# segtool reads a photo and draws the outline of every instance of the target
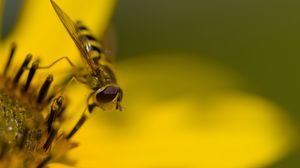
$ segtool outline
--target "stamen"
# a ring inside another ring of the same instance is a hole
[[[63,102],[63,100],[64,100],[62,96],[58,97],[58,98],[54,100],[53,104],[51,105],[51,109],[48,120],[48,131],[50,134],[51,128],[52,130],[52,125],[56,118],[58,114],[61,110]]]
[[[61,110],[58,112],[57,117],[60,118],[65,110],[66,110],[66,106],[62,106]]]
[[[0,124],[5,124],[0,126],[7,129],[0,130],[0,165],[5,165],[19,167],[36,167],[41,168],[46,166],[57,155],[62,156],[66,153],[68,149],[60,150],[61,145],[71,145],[73,144],[65,139],[64,143],[57,141],[59,137],[63,137],[64,133],[58,133],[62,121],[62,112],[66,109],[63,96],[57,96],[57,91],[54,90],[52,94],[48,97],[48,92],[53,81],[53,76],[49,75],[43,83],[37,93],[35,87],[30,87],[36,72],[39,68],[39,60],[33,62],[30,68],[28,66],[32,58],[32,54],[28,54],[13,79],[1,75],[1,79],[5,81],[0,87],[0,98],[6,101],[0,102],[0,108],[6,109],[0,115],[4,117]],[[3,73],[10,73],[10,65],[13,61],[14,49],[12,51]],[[20,80],[23,74],[27,69],[29,70],[25,83]],[[17,163],[10,163],[10,158],[19,159]],[[45,117],[45,109],[49,113],[48,118]],[[47,107],[51,105],[49,111]],[[9,132],[5,131],[10,128]],[[9,87],[13,84],[13,88]],[[52,98],[57,97],[56,100]],[[32,101],[35,101],[32,105]],[[52,150],[55,151],[53,154]]]
[[[34,62],[33,62],[28,75],[26,83],[23,89],[23,92],[26,92],[28,89],[34,76],[36,71],[38,68],[39,64],[39,60],[38,60]]]
[[[47,94],[51,84],[53,80],[53,76],[51,75],[49,75],[43,84],[39,92],[38,98],[37,99],[37,103],[41,104],[46,96]]]
[[[57,134],[58,130],[53,128],[53,130],[52,128],[49,134],[49,137],[48,137],[46,142],[43,147],[44,150],[47,151],[51,145],[53,141]]]
[[[5,66],[4,73],[3,71],[3,76],[6,76],[8,70],[11,63],[13,57],[16,50],[16,44],[14,43],[12,43],[11,48],[10,55],[9,53],[9,58]]]
[[[44,159],[37,167],[38,168],[43,168],[52,158],[52,156],[50,155]]]
[[[31,60],[32,59],[32,55],[30,54],[28,54],[20,68],[15,77],[13,81],[13,84],[16,85],[21,77],[27,66]]]
[[[55,96],[56,94],[55,93],[51,93],[48,97],[47,99],[47,103],[51,103],[51,102]]]
[[[26,140],[28,136],[29,130],[27,127],[24,129],[24,132],[21,140],[19,144],[19,148],[22,149],[23,149],[26,143]]]
[[[9,148],[8,143],[2,141],[1,144],[0,158],[0,159],[4,158],[5,154],[8,152]]]

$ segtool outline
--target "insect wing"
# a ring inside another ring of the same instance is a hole
[[[51,1],[51,3],[53,7],[59,18],[68,32],[71,37],[75,43],[81,54],[85,59],[87,62],[91,67],[92,69],[94,66],[92,62],[91,62],[88,55],[89,55],[87,51],[85,50],[84,46],[80,40],[79,36],[78,35],[76,27],[74,23],[70,17],[52,0]]]
[[[103,53],[107,56],[109,60],[113,60],[114,62],[117,50],[117,41],[115,29],[111,26],[108,27],[110,28],[107,28],[103,35],[102,41],[100,41],[100,42],[103,47]]]

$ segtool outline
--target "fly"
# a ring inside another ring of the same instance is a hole
[[[71,18],[53,1],[55,0],[50,0],[53,7],[56,13],[76,45],[79,51],[80,51],[80,55],[83,59],[86,65],[83,69],[77,67],[70,61],[68,57],[64,57],[54,62],[52,65],[61,60],[66,58],[73,68],[74,72],[74,78],[78,81],[88,86],[92,91],[87,99],[88,105],[88,113],[84,112],[84,113],[71,132],[67,136],[68,139],[72,137],[74,133],[78,130],[85,121],[89,113],[92,113],[94,107],[99,107],[104,110],[109,110],[113,109],[122,110],[122,108],[120,104],[122,99],[123,93],[120,87],[118,86],[115,75],[113,72],[111,62],[107,56],[103,53],[101,44],[90,32],[87,27],[80,22],[73,22]]]

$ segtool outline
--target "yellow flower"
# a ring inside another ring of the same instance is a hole
[[[61,162],[70,165],[74,165],[74,159],[64,159],[60,160],[59,155],[64,155],[66,151],[74,147],[74,142],[60,137],[61,133],[65,134],[71,130],[63,130],[65,122],[71,120],[68,117],[68,111],[73,111],[72,115],[83,112],[85,103],[80,102],[78,107],[75,101],[72,101],[74,108],[65,102],[67,110],[62,117],[58,116],[65,106],[60,105],[63,100],[59,98],[50,103],[45,100],[54,95],[47,96],[48,88],[50,88],[50,93],[55,92],[55,88],[47,87],[52,83],[55,87],[60,81],[60,72],[66,70],[66,75],[70,74],[70,67],[63,62],[46,70],[42,70],[38,69],[31,83],[31,87],[27,90],[25,84],[30,78],[30,72],[24,69],[27,65],[23,66],[22,62],[25,58],[28,63],[31,57],[26,57],[27,54],[32,54],[34,59],[40,58],[40,65],[48,65],[58,58],[67,55],[72,59],[70,55],[77,56],[78,54],[73,42],[67,35],[62,26],[52,27],[52,23],[61,24],[54,11],[49,0],[41,1],[26,1],[23,7],[21,17],[16,27],[6,39],[1,43],[2,55],[8,57],[10,48],[12,43],[17,45],[10,64],[5,61],[1,61],[1,67],[8,65],[8,70],[1,74],[1,99],[6,100],[1,102],[1,116],[7,116],[7,109],[14,108],[13,110],[8,110],[9,112],[13,111],[10,116],[17,115],[11,119],[8,117],[1,119],[1,154],[6,157],[1,157],[0,167],[19,167],[19,163],[24,161],[25,166],[40,165],[44,162],[48,165],[52,162]],[[94,32],[103,32],[107,24],[114,5],[114,0],[107,1],[91,1],[79,2],[75,5],[71,14],[84,12],[80,17],[84,22],[92,27]],[[45,78],[45,74],[54,74],[54,83],[51,76],[50,75],[43,90],[41,84]],[[28,73],[28,77],[25,78],[16,73],[16,68],[20,69],[18,72]],[[62,1],[60,5],[71,6],[72,1]],[[50,120],[52,111],[56,111],[53,115],[54,121]],[[74,127],[74,123],[66,124],[65,126]],[[16,126],[10,120],[16,121]],[[49,107],[46,106],[51,104],[51,113]],[[30,63],[28,67],[36,65]],[[22,116],[19,111],[27,115]],[[12,131],[3,130],[2,128],[9,130],[12,129]],[[31,141],[31,137],[35,140],[37,141]],[[24,125],[24,129],[19,127]],[[20,104],[16,107],[14,104]],[[40,91],[37,90],[40,86]],[[76,14],[72,15],[76,17]],[[60,43],[55,42],[56,40]]]
[[[283,109],[262,97],[247,92],[241,89],[245,84],[241,77],[221,66],[210,61],[194,57],[190,54],[166,53],[156,53],[126,60],[118,64],[118,75],[120,83],[124,90],[124,112],[120,113],[116,112],[108,113],[98,110],[73,138],[73,142],[78,142],[79,146],[68,152],[64,163],[53,163],[48,165],[52,168],[74,166],[83,168],[98,167],[116,168],[121,167],[139,168],[148,167],[220,167],[224,168],[263,167],[279,159],[289,152],[293,146],[294,129]],[[23,60],[24,56],[30,52],[42,59],[40,64],[47,65],[62,56],[68,56],[73,62],[79,62],[78,51],[59,21],[48,0],[35,1],[29,0],[25,2],[21,17],[16,27],[1,45],[1,55],[5,55],[12,41],[16,42],[18,46],[17,59]],[[85,1],[57,0],[60,6],[74,19],[78,18],[92,28],[93,32],[99,32],[99,37],[107,26],[115,2],[111,0],[98,1],[94,0]],[[65,93],[70,97],[68,114],[73,121],[66,125],[64,129],[69,130],[84,109],[88,89],[77,82],[76,86],[70,86]],[[62,62],[46,71],[52,73],[59,78],[61,72],[67,72],[70,68],[65,62]],[[41,72],[37,75],[44,76],[45,72]],[[0,62],[2,68],[4,63]]]

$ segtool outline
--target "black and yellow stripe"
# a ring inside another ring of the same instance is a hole
[[[75,27],[79,38],[87,52],[90,59],[93,60],[94,64],[98,66],[103,70],[106,75],[107,79],[108,82],[103,82],[106,83],[116,83],[116,78],[113,72],[113,68],[111,64],[111,60],[105,55],[103,51],[103,47],[100,41],[92,35],[90,31],[82,22],[78,21],[75,23]]]
[[[100,43],[90,32],[88,28],[79,21],[75,23],[75,25],[80,41],[83,43],[84,47],[89,54],[89,57],[94,61],[95,65],[99,65],[99,64],[101,57],[104,57],[102,49],[102,45]]]

